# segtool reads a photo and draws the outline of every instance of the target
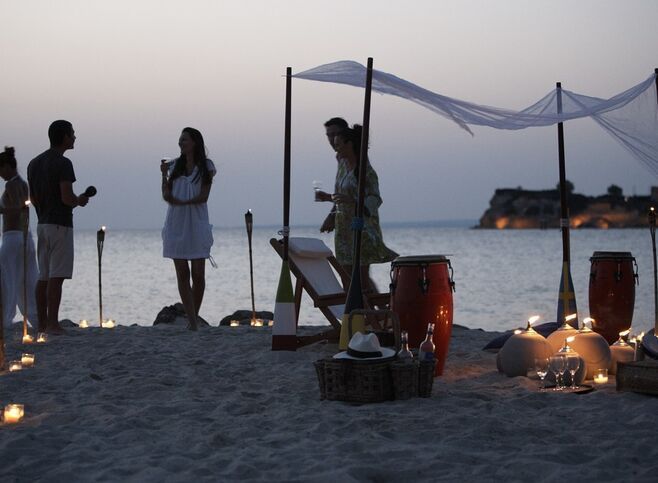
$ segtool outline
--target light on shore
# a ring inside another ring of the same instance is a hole
[[[3,415],[5,424],[12,424],[20,422],[24,416],[24,405],[12,403],[5,406]]]
[[[34,366],[35,358],[34,354],[24,353],[23,353],[21,357],[21,362],[23,367],[32,367]]]

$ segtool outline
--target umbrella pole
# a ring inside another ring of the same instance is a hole
[[[369,132],[373,63],[373,59],[368,57],[367,66],[361,146],[358,169],[359,174],[357,208],[355,217],[352,224],[354,232],[351,282],[348,290],[344,313],[342,321],[339,349],[345,350],[352,335],[348,327],[348,317],[351,311],[358,309],[363,309],[363,300],[361,274],[361,243],[362,239],[365,190],[365,181],[367,170],[367,159]],[[365,332],[365,319],[363,315],[353,317],[352,324],[353,332]]]
[[[287,67],[286,72],[285,128],[284,137],[284,168],[283,205],[283,228],[281,233],[283,238],[283,256],[281,272],[277,290],[272,333],[272,350],[286,350],[293,351],[297,349],[298,339],[296,334],[297,326],[297,314],[295,308],[290,273],[288,256],[289,232],[290,192],[291,148],[291,106],[292,72],[291,67]]]
[[[560,220],[560,224],[562,236],[563,260],[558,301],[557,324],[559,326],[564,322],[567,316],[573,313],[577,313],[575,293],[570,271],[570,237],[569,228],[570,228],[566,182],[565,156],[563,123],[559,122],[557,126],[558,140],[559,182],[561,214]],[[557,110],[558,114],[562,114],[562,103],[561,82],[556,82],[557,100]],[[578,329],[578,321],[577,317],[570,323]]]

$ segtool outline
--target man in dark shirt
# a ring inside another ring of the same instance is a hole
[[[71,161],[63,155],[65,151],[74,148],[75,134],[71,123],[63,120],[56,120],[50,126],[48,132],[50,148],[32,160],[28,167],[28,179],[31,200],[37,214],[39,280],[36,287],[36,298],[39,323],[39,330],[57,334],[64,332],[58,321],[58,313],[61,300],[63,280],[72,278],[74,253],[73,234],[73,207],[84,206],[88,203],[88,196],[74,194],[72,186],[76,179]]]

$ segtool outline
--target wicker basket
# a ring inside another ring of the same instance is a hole
[[[619,362],[617,367],[616,384],[617,391],[628,391],[654,395],[658,395],[658,361],[647,360],[646,361],[628,362]]]
[[[391,360],[364,361],[322,359],[315,363],[321,395],[321,399],[344,401],[359,403],[366,403],[381,402],[393,399],[394,395],[390,367]]]
[[[402,363],[393,359],[361,360],[327,358],[319,360],[314,363],[318,379],[321,399],[344,401],[358,403],[382,402],[395,399],[404,400],[414,397],[431,397],[435,362],[424,362]],[[390,311],[354,310],[347,319],[351,330],[352,317],[357,314],[379,316],[392,319],[393,337],[397,353],[400,347],[400,332],[399,321],[396,314]]]

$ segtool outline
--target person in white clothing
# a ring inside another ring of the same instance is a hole
[[[162,197],[168,204],[165,222],[162,232],[164,257],[173,259],[176,272],[178,289],[188,320],[188,329],[197,331],[197,319],[205,290],[205,259],[210,258],[210,250],[213,243],[212,226],[209,222],[207,203],[216,169],[211,160],[207,159],[204,141],[201,133],[193,128],[185,127],[179,137],[180,156],[171,163],[161,160],[162,186]]]
[[[10,328],[18,306],[21,314],[26,314],[29,322],[35,329],[38,325],[38,318],[35,300],[35,288],[38,274],[36,262],[35,250],[32,234],[28,232],[25,240],[23,232],[27,207],[25,203],[28,199],[28,185],[17,172],[17,164],[14,153],[14,147],[5,147],[4,152],[0,153],[0,176],[6,181],[4,193],[0,199],[0,212],[3,216],[3,226],[2,243],[0,247],[0,270],[4,326]],[[27,272],[26,287],[24,284],[24,254],[27,262]]]

